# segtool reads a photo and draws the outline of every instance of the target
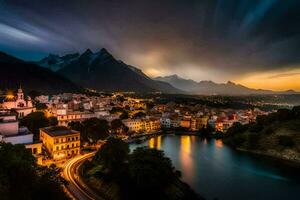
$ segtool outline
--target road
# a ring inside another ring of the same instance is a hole
[[[91,190],[80,178],[79,173],[79,168],[82,163],[86,160],[92,157],[95,153],[96,152],[92,152],[87,154],[74,157],[65,164],[63,171],[63,175],[64,177],[69,183],[66,187],[69,192],[73,197],[74,199],[79,200],[104,200],[104,199]]]

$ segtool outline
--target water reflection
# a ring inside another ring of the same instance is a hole
[[[215,143],[216,147],[221,148],[223,147],[223,143],[222,140],[216,140]]]
[[[153,148],[160,149],[161,147],[161,136],[156,136],[158,137],[154,137],[150,139],[148,144],[149,148]]]
[[[190,182],[193,178],[194,174],[194,165],[192,155],[192,151],[191,138],[193,137],[187,136],[182,136],[180,139],[180,145],[179,160],[181,164],[182,168],[185,172],[185,176]]]
[[[167,136],[161,136],[153,138],[141,144],[131,144],[129,148],[134,149],[139,146],[146,146],[163,150],[168,157],[172,159],[173,166],[182,172],[182,179],[186,182],[197,192],[201,194],[209,200],[216,198],[223,200],[233,200],[237,199],[250,200],[261,200],[270,199],[274,200],[291,199],[299,199],[300,177],[299,169],[292,168],[283,166],[277,161],[270,160],[265,157],[257,156],[243,152],[235,151],[224,144],[219,140],[204,140],[195,136],[180,136],[171,135]]]

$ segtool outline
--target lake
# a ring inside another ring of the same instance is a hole
[[[274,200],[291,199],[300,199],[300,169],[289,166],[280,161],[268,158],[234,150],[223,144],[221,140],[210,140],[202,139],[196,136],[185,136],[168,135],[164,136],[158,136],[140,144],[130,144],[131,150],[139,146],[147,146],[151,148],[156,148],[164,151],[166,155],[171,159],[175,167],[182,172],[182,179],[190,185],[195,191],[203,196],[208,200],[216,198],[220,200],[256,200],[260,199],[265,200],[270,199]]]

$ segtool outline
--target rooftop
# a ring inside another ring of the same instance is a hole
[[[64,126],[50,126],[52,127],[41,128],[41,130],[45,132],[49,135],[54,137],[57,136],[63,136],[67,135],[78,134],[79,132],[68,128]]]

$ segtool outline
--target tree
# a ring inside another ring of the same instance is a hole
[[[101,164],[112,173],[117,174],[121,171],[125,164],[125,161],[127,161],[129,153],[130,152],[128,144],[123,141],[120,139],[115,138],[111,137],[107,141],[98,151],[95,155],[93,161],[98,164]]]
[[[161,195],[166,188],[177,179],[179,175],[176,171],[172,164],[171,160],[165,156],[164,152],[156,149],[151,149],[144,147],[139,147],[133,151],[129,158],[129,174],[133,182],[134,188],[142,194],[150,194]]]
[[[33,133],[36,138],[38,138],[39,133],[39,129],[45,127],[49,126],[49,121],[45,116],[43,112],[33,112],[26,116],[20,121],[20,125],[25,126]]]
[[[57,118],[52,116],[53,117],[50,117],[48,118],[49,122],[49,126],[54,126],[58,125],[58,121]]]
[[[81,122],[77,121],[72,121],[68,123],[68,126],[72,129],[77,131],[82,132],[83,128],[83,126]]]
[[[146,116],[146,114],[145,113],[140,111],[140,112],[135,113],[132,118],[137,119],[138,118],[142,118]]]
[[[120,112],[118,113],[123,112],[124,109],[120,107],[113,107],[110,111],[111,114],[117,113]]]
[[[37,110],[43,110],[47,109],[47,105],[44,103],[36,103],[35,106]]]
[[[91,143],[96,143],[98,140],[102,139],[106,139],[109,135],[109,131],[110,127],[107,121],[105,120],[100,119],[96,118],[91,118],[82,122],[82,125],[81,136],[84,141],[87,141]]]
[[[68,199],[59,185],[63,182],[58,182],[56,178],[52,176],[52,180],[46,173],[41,173],[44,169],[48,172],[47,174],[55,174],[52,168],[43,167],[42,171],[36,164],[34,158],[29,150],[25,149],[24,145],[13,145],[9,143],[0,143],[0,158],[1,162],[0,169],[0,195],[1,199],[11,199],[34,200],[41,199],[41,197],[47,197],[47,199],[55,199],[59,200]]]
[[[122,131],[123,131],[123,129],[125,126],[121,120],[119,119],[114,119],[111,123],[111,128],[113,132],[118,133]]]
[[[295,144],[295,142],[294,142],[292,137],[287,135],[282,135],[278,136],[278,144],[285,147],[293,147]]]
[[[146,106],[148,110],[149,108],[149,110],[153,108],[155,105],[153,102],[146,102]]]
[[[293,107],[292,111],[294,115],[296,118],[300,118],[300,106],[296,106],[294,107]]]
[[[124,110],[120,116],[119,118],[122,119],[128,119],[129,117],[128,112]]]

